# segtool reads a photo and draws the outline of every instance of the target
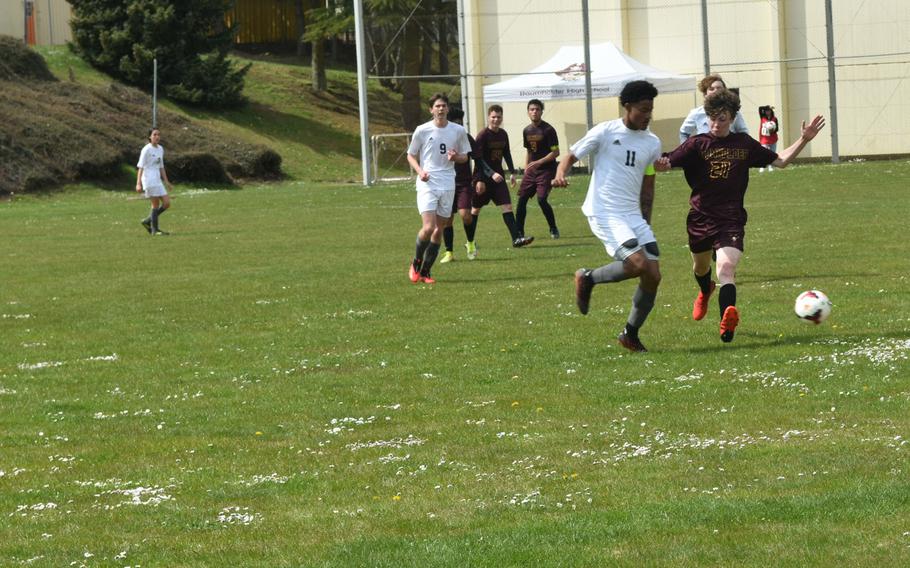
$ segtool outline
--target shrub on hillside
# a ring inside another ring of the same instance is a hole
[[[22,40],[4,35],[0,35],[0,80],[34,79],[45,81],[56,81],[55,77],[49,70],[43,58],[37,53],[27,47]]]
[[[75,48],[85,60],[95,67],[130,84],[146,89],[151,89],[153,78],[153,61],[157,57],[160,89],[172,99],[201,105],[222,107],[239,105],[244,100],[242,94],[244,77],[250,65],[238,68],[225,56],[232,45],[233,30],[224,26],[225,13],[233,4],[232,0],[194,0],[190,2],[179,0],[67,0],[74,8],[71,23]]]
[[[0,79],[0,174],[0,193],[29,191],[85,179],[122,181],[124,164],[134,168],[148,131],[151,103],[149,96],[136,89],[112,84],[106,88],[84,86],[70,82]],[[159,117],[169,176],[174,181],[190,181],[228,183],[234,178],[274,179],[281,176],[281,157],[268,148],[235,140],[226,141],[223,136],[183,116],[160,108]]]

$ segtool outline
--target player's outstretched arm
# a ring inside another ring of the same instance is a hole
[[[570,169],[579,159],[570,151],[565,160],[560,161],[554,178],[551,183],[552,186],[557,187],[567,187],[569,184],[566,175]]]
[[[825,126],[825,118],[820,115],[816,115],[808,125],[803,120],[801,124],[801,135],[799,139],[779,154],[778,159],[773,162],[772,165],[779,168],[785,168],[791,161],[797,157],[802,150]]]

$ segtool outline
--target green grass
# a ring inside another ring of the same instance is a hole
[[[910,205],[910,163],[808,165],[752,177],[746,254],[738,275],[743,322],[732,345],[718,341],[716,308],[700,323],[688,318],[695,289],[685,244],[686,189],[680,173],[659,176],[654,224],[662,249],[663,284],[642,336],[651,353],[630,355],[615,345],[635,284],[599,285],[586,318],[575,311],[571,272],[608,261],[578,210],[587,184],[581,177],[552,197],[564,238],[550,242],[536,204],[531,204],[527,231],[541,239],[528,249],[512,250],[498,212],[485,209],[479,227],[480,259],[465,261],[461,228],[456,231],[457,262],[436,268],[436,286],[411,285],[404,274],[419,221],[411,185],[373,188],[294,182],[215,192],[178,186],[173,209],[161,219],[171,237],[149,238],[138,224],[147,204],[92,187],[0,203],[3,272],[0,309],[0,564],[191,566],[570,566],[625,565],[816,566],[907,565],[910,561],[910,496],[906,439],[910,432],[910,343],[906,245],[900,229]],[[806,288],[822,288],[836,304],[832,318],[822,326],[805,325],[792,315],[794,297]]]

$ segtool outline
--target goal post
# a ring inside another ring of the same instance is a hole
[[[414,175],[407,161],[407,151],[411,141],[412,133],[386,133],[371,135],[372,181],[377,183],[413,180]]]

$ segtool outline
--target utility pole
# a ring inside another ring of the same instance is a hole
[[[832,4],[831,0],[825,0],[827,48],[828,84],[829,91],[830,113],[832,163],[836,164],[840,162],[839,153],[838,134],[837,111],[836,78],[834,51],[833,23]]]
[[[586,117],[587,129],[590,130],[593,126],[593,114],[592,91],[590,44],[588,0],[582,0],[583,28],[583,32],[585,68],[585,83]]]
[[[365,38],[363,18],[363,0],[354,0],[354,6],[358,87],[358,96],[360,116],[360,128],[363,186],[371,186],[370,171],[370,152],[368,116],[367,81],[365,49]]]

